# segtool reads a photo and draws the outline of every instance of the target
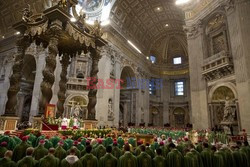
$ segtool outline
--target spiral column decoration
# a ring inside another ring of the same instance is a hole
[[[25,50],[29,47],[30,43],[30,38],[27,36],[21,36],[17,41],[16,45],[17,47],[17,53],[15,56],[14,64],[12,68],[13,72],[10,78],[9,77],[10,85],[10,86],[7,93],[8,99],[5,109],[5,114],[3,115],[10,116],[14,116],[16,115],[17,101],[17,93],[19,92],[20,88],[20,83],[22,76],[22,72],[24,61],[23,63],[25,52]]]
[[[92,66],[90,74],[91,81],[90,79],[91,86],[90,84],[91,88],[89,90],[88,94],[89,102],[87,107],[88,111],[88,120],[95,120],[95,116],[96,112],[95,108],[97,101],[97,96],[96,98],[97,93],[97,89],[96,85],[98,81],[98,77],[97,74],[99,70],[98,69],[98,63],[101,57],[100,52],[99,50],[95,49],[91,49],[90,51],[90,55],[92,59]]]
[[[43,80],[40,86],[41,92],[41,96],[39,102],[39,115],[43,115],[45,111],[46,105],[49,104],[50,101],[52,97],[53,93],[52,89],[51,89],[54,83],[55,79],[54,70],[55,72],[56,64],[56,57],[58,53],[58,38],[53,36],[50,39],[48,47],[48,55],[46,58],[46,64],[44,69],[42,73],[43,75]]]
[[[62,115],[64,112],[64,105],[66,97],[65,92],[66,94],[67,84],[67,80],[68,82],[67,75],[67,69],[70,62],[69,60],[69,56],[68,54],[64,54],[61,61],[62,69],[60,76],[61,80],[59,82],[59,90],[58,94],[57,111],[57,117],[63,116]]]

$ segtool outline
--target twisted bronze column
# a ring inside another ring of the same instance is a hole
[[[58,38],[54,37],[51,37],[49,42],[48,49],[48,55],[46,58],[46,65],[42,73],[43,73],[43,80],[40,86],[41,90],[41,94],[42,92],[39,102],[39,115],[40,115],[44,114],[46,105],[49,104],[53,94],[52,89],[51,89],[54,83],[55,79],[54,73],[56,66],[56,57],[58,53]]]
[[[97,93],[97,89],[96,85],[98,81],[98,77],[97,74],[99,70],[98,69],[98,64],[100,57],[101,59],[100,51],[96,49],[91,49],[90,53],[91,53],[90,55],[92,59],[92,66],[90,74],[90,81],[91,85],[89,85],[90,87],[88,94],[89,102],[87,107],[88,109],[88,117],[87,119],[91,120],[95,120],[95,116],[96,112],[95,108],[97,101],[97,96],[96,98]]]
[[[58,117],[62,116],[62,115],[64,111],[64,105],[66,97],[65,92],[66,94],[67,84],[67,80],[68,82],[67,75],[67,69],[70,62],[69,61],[69,56],[68,54],[64,54],[61,61],[62,69],[60,76],[61,80],[59,82],[59,89],[60,87],[58,94],[57,111],[57,115]]]
[[[22,76],[22,72],[24,61],[23,63],[25,52],[25,50],[29,47],[30,43],[30,40],[28,36],[21,36],[17,41],[16,46],[17,44],[17,54],[15,55],[15,59],[14,64],[12,68],[13,72],[10,78],[9,77],[10,82],[10,86],[7,93],[8,99],[5,109],[5,113],[4,115],[10,116],[14,116],[16,115],[17,99],[17,93],[19,92],[20,88],[20,83]]]

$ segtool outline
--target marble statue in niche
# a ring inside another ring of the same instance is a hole
[[[225,102],[224,113],[223,118],[223,122],[234,122],[236,119],[236,111],[235,102],[234,100],[230,100],[230,98],[228,97],[226,97]]]
[[[70,109],[72,109],[71,113],[71,117],[79,117],[80,113],[80,111],[82,111],[81,107],[79,103],[79,101],[76,105],[72,106],[72,108]]]
[[[113,103],[112,105],[112,99],[110,98],[108,102],[108,121],[113,121],[114,120],[114,116],[113,105],[112,107]]]

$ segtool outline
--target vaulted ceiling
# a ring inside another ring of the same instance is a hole
[[[132,41],[134,43],[143,51],[147,51],[156,41],[164,36],[177,34],[185,36],[183,31],[184,19],[184,14],[182,10],[178,8],[175,4],[175,0],[117,0],[114,5],[111,11],[110,17],[112,26],[121,34],[127,39]]]
[[[138,46],[140,50],[147,54],[150,53],[151,47],[154,47],[156,43],[160,42],[165,36],[179,35],[185,37],[185,33],[183,32],[184,18],[184,14],[182,10],[178,8],[175,4],[175,0],[117,0],[111,10],[110,17],[112,27],[117,31],[126,39],[131,41]],[[12,25],[17,22],[21,20],[22,10],[30,4],[33,12],[36,13],[42,12],[43,9],[50,4],[51,0],[18,0],[18,4],[16,0],[0,0],[0,36],[8,36],[13,35],[14,30],[12,29]]]

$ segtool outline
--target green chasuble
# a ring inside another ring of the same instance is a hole
[[[194,160],[195,160],[195,159],[192,154],[186,154],[184,157],[184,163],[183,167],[199,167],[194,165],[198,165],[198,161],[196,164]]]
[[[153,151],[154,151],[159,148],[159,146],[158,142],[154,142],[152,145],[151,143],[151,147]]]
[[[68,147],[69,148],[65,149],[66,151],[72,147],[73,146],[73,142],[75,142],[71,139],[69,138],[67,139],[63,142],[67,143]]]
[[[124,141],[122,137],[119,137],[117,141],[118,146],[121,150],[122,147],[123,149]]]
[[[232,155],[232,151],[230,149],[226,148],[223,148],[219,150],[218,153],[219,155],[220,153],[223,157],[224,165],[224,167],[235,167],[235,163]]]
[[[62,160],[67,156],[67,152],[64,150],[62,146],[58,146],[55,150],[55,155],[54,153],[55,157],[56,157],[60,160]]]
[[[135,149],[134,154],[135,156],[139,156],[141,152],[140,146],[139,146]]]
[[[17,166],[18,167],[36,167],[36,166],[38,162],[39,161],[33,160],[35,159],[31,156],[27,156],[22,159],[18,161]]]
[[[16,146],[16,142],[13,138],[6,135],[5,135],[1,137],[0,142],[1,143],[5,141],[6,143],[7,141],[7,149],[9,150],[13,150]]]
[[[136,147],[136,140],[135,139],[130,137],[128,140],[128,143],[132,145],[134,147]]]
[[[137,167],[137,160],[135,156],[131,153],[127,151],[128,152],[125,152],[123,156],[120,157],[118,167]]]
[[[50,142],[51,142],[54,148],[56,148],[58,143],[61,139],[61,138],[57,136],[53,136],[55,137],[50,138]]]
[[[39,146],[35,148],[33,155],[33,157],[36,159],[34,160],[39,160],[48,154],[48,150],[46,148],[45,149],[43,145],[39,145]]]
[[[22,141],[19,137],[15,136],[13,136],[14,142],[15,140],[16,145],[19,145]]]
[[[247,159],[248,166],[250,166],[250,147],[248,146],[242,146],[240,150],[240,152],[244,153],[246,155]]]
[[[166,165],[166,161],[164,157],[163,156],[159,156],[157,155],[153,160],[153,167],[166,167],[167,163]]]
[[[32,147],[36,147],[36,143],[37,137],[34,135],[30,133],[28,136],[29,136],[28,141],[30,141],[28,142],[32,144]]]
[[[95,150],[96,154],[96,156],[98,159],[98,160],[103,156],[106,154],[106,149],[101,143],[100,146],[99,144]]]
[[[223,157],[220,153],[216,152],[215,152],[213,156],[213,167],[224,167],[224,162]]]
[[[74,148],[75,148],[76,154],[76,155],[79,159],[81,156],[81,152],[74,146],[70,148]],[[70,149],[67,151],[67,155],[71,154],[70,153]]]
[[[205,148],[201,153],[202,160],[203,162],[203,166],[206,167],[212,167],[213,163],[213,154],[211,150],[207,148]]]
[[[233,154],[233,158],[235,162],[235,165],[238,167],[238,166],[241,167],[248,167],[248,165],[247,158],[245,154],[239,150],[235,150],[234,152],[233,150],[232,156]]]
[[[102,157],[101,158],[99,162],[99,166],[102,167],[117,167],[118,163],[118,162],[117,158],[112,155],[113,154],[108,153],[106,154]]]
[[[84,150],[85,148],[86,147],[82,144],[78,144],[77,147],[77,148],[80,152]]]
[[[71,155],[67,156],[63,161],[62,159],[61,166],[62,167],[83,167],[81,162],[78,157],[73,155]]]
[[[98,159],[92,154],[86,153],[80,160],[82,163],[83,167],[98,167]]]
[[[49,149],[53,147],[53,145],[49,140],[45,140],[45,142],[44,147],[49,150]]]
[[[192,151],[187,153],[184,158],[184,166],[199,167],[203,167],[202,159],[201,158],[198,152],[195,150]],[[198,153],[198,155],[196,154]]]
[[[191,152],[186,154],[190,154],[191,153],[194,159],[194,161],[198,161],[198,167],[203,167],[203,162],[200,154],[197,150],[193,149],[190,151]]]
[[[113,139],[111,137],[107,137],[104,141],[104,146],[107,147],[108,146],[112,146],[113,142]]]
[[[43,158],[41,160],[40,158],[39,165],[38,167],[59,167],[60,163],[60,160],[53,155],[48,155]]]
[[[26,142],[24,141],[22,142],[18,145],[16,146],[13,152],[12,160],[16,162],[17,162],[22,159],[22,158],[26,156],[26,150],[28,147],[32,147]]]
[[[1,147],[0,145],[0,158],[3,158],[5,153],[8,149],[5,147]]]
[[[112,151],[112,155],[114,155],[119,161],[120,156],[122,156],[122,152],[117,146],[113,146]]]
[[[151,156],[149,155],[145,152],[141,152],[141,154],[137,157],[137,161],[138,167],[152,167],[152,163]]]
[[[0,167],[16,167],[16,163],[10,159],[8,158],[1,158],[0,161]]]
[[[41,140],[45,140],[45,136],[43,135],[39,136],[36,140],[36,142],[35,146],[38,146],[40,141]]]
[[[200,153],[203,151],[202,143],[199,143],[197,144],[195,149]]]
[[[151,155],[149,156],[153,159],[155,156],[155,152],[154,154],[153,149],[152,151],[150,147],[146,147],[146,151],[145,152],[149,155]]]
[[[170,150],[172,151],[168,153],[167,157],[166,161],[167,160],[168,167],[182,167],[183,165],[183,157],[181,153],[176,149],[172,149],[174,150]]]

